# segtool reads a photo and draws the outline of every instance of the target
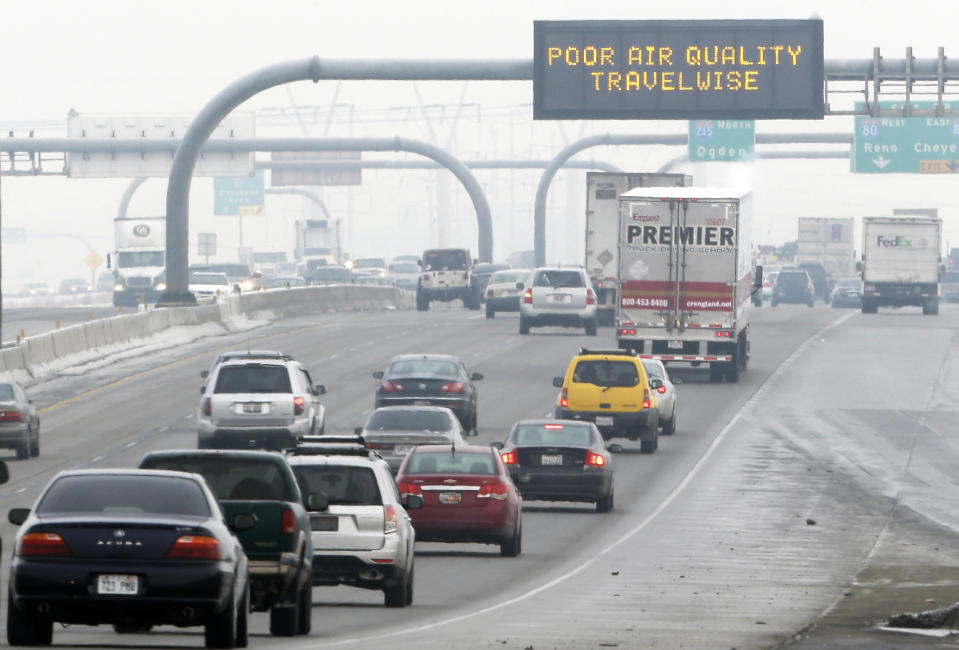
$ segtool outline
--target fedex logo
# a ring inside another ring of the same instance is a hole
[[[878,235],[876,243],[877,247],[912,247],[912,241],[901,236],[889,237]]]

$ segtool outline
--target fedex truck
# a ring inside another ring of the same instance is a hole
[[[750,357],[749,318],[753,294],[761,290],[761,269],[754,279],[751,255],[750,193],[722,188],[676,187],[655,189],[641,188],[623,193],[619,199],[618,283],[620,290],[616,316],[616,335],[619,348],[633,351],[641,357],[659,359],[667,363],[688,362],[695,367],[708,366],[710,382],[737,382]]]
[[[690,186],[693,178],[689,175],[674,173],[640,173],[586,172],[587,183],[585,253],[586,270],[597,299],[597,321],[599,326],[610,326],[614,324],[616,306],[619,293],[616,278],[618,267],[619,195],[637,187],[670,186]]]
[[[863,252],[860,267],[863,282],[862,313],[876,313],[879,306],[921,306],[924,314],[931,315],[938,314],[941,274],[944,269],[941,257],[941,242],[942,222],[940,218],[922,217],[863,217]]]
[[[166,224],[166,216],[127,218],[115,218],[115,250],[108,257],[108,266],[113,272],[114,277],[113,296],[113,306],[135,306],[141,303],[154,303],[166,288],[165,280]]]

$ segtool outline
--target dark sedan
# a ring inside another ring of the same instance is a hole
[[[44,489],[33,511],[21,507],[10,510],[9,521],[20,526],[10,569],[7,634],[10,646],[51,644],[54,623],[81,625],[112,624],[118,632],[145,631],[154,625],[204,626],[207,648],[229,648],[246,645],[249,594],[247,557],[203,478],[195,474],[154,470],[78,470],[58,473]],[[256,524],[251,515],[237,515],[232,522],[232,529],[249,529]]]
[[[831,294],[831,306],[835,308],[846,307],[860,308],[862,305],[862,287],[860,279],[856,278],[842,278],[836,284]]]
[[[386,371],[373,372],[373,377],[380,380],[375,396],[375,407],[412,405],[421,406],[443,406],[452,410],[466,430],[475,430],[477,426],[477,392],[472,382],[483,379],[483,375],[479,373],[469,373],[461,360],[455,356],[435,354],[408,354],[393,357]]]
[[[530,500],[595,502],[597,511],[605,513],[612,510],[614,497],[612,458],[600,433],[592,423],[560,420],[524,420],[516,423],[502,445],[494,442],[495,447],[501,447],[501,457],[524,498]]]

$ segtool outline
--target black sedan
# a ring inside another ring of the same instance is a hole
[[[148,631],[153,625],[204,626],[206,648],[229,648],[246,645],[249,594],[247,557],[203,478],[195,474],[155,470],[77,470],[58,473],[44,489],[33,511],[21,507],[9,511],[9,522],[21,525],[11,563],[7,612],[7,636],[10,646],[51,644],[54,623],[81,625],[112,624],[118,632]],[[256,525],[251,515],[237,515],[231,527],[246,530]]]
[[[597,511],[605,513],[612,510],[614,497],[612,457],[603,438],[593,423],[567,420],[526,420],[515,423],[504,443],[493,443],[500,451],[502,459],[525,500],[595,502]]]
[[[835,308],[846,307],[860,308],[862,305],[861,281],[857,278],[842,278],[836,284],[831,294],[831,306]]]
[[[468,432],[477,428],[477,392],[472,382],[483,379],[483,375],[479,373],[469,373],[461,360],[455,356],[436,354],[408,354],[393,357],[386,371],[373,372],[373,377],[380,380],[375,396],[375,407],[412,405],[419,406],[442,406],[451,409]]]

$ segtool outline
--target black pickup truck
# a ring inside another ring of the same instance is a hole
[[[291,636],[310,633],[311,628],[313,551],[309,516],[296,480],[284,456],[274,452],[246,450],[188,450],[154,451],[143,458],[140,468],[183,471],[202,475],[222,506],[228,518],[241,513],[254,515],[257,523],[252,529],[238,532],[238,537],[249,559],[249,575],[252,611],[270,611],[270,633],[275,636]]]

